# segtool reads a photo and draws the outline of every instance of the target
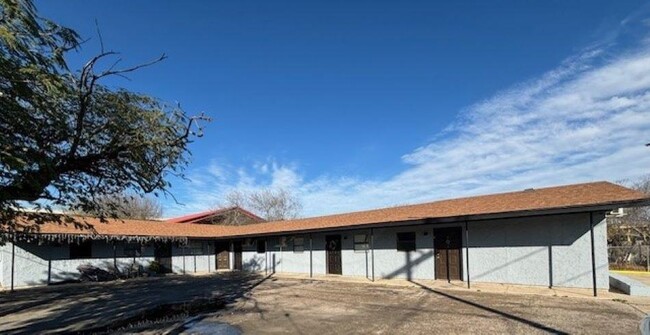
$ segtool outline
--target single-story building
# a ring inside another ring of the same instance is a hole
[[[78,278],[77,266],[84,264],[127,271],[148,266],[153,260],[169,271],[180,274],[232,270],[297,273],[313,276],[332,275],[364,277],[369,280],[399,278],[410,280],[433,279],[465,281],[468,286],[475,282],[485,282],[559,287],[592,288],[595,292],[609,289],[606,214],[617,208],[650,205],[649,195],[607,182],[596,182],[438,201],[420,204],[292,220],[233,225],[175,222],[117,220],[102,223],[92,218],[78,218],[93,227],[81,230],[73,225],[43,224],[39,232],[12,235],[13,242],[0,247],[0,285],[5,288],[48,284]]]

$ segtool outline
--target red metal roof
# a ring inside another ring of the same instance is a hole
[[[251,218],[256,221],[265,221],[264,219],[254,214],[253,213],[238,206],[233,207],[220,209],[207,211],[196,213],[174,218],[168,219],[167,218],[166,222],[173,223],[192,223],[223,214],[229,211],[238,211],[243,214]]]

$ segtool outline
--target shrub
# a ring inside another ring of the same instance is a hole
[[[94,266],[89,264],[83,264],[79,266],[78,265],[77,269],[80,273],[80,281],[85,282],[96,282],[109,281],[114,280],[118,278],[116,274],[110,272],[100,268]]]
[[[157,274],[161,274],[165,273],[164,268],[159,262],[155,261],[151,261],[148,267],[148,272]]]

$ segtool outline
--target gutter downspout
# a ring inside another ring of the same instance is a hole
[[[282,266],[283,250],[283,246],[284,242],[282,238],[282,236],[280,236],[280,249],[279,253],[280,259],[280,263],[279,261],[280,266]],[[276,261],[274,258],[274,273],[273,271],[274,275],[276,271],[275,270]],[[281,270],[281,268],[279,272],[283,272]]]
[[[469,259],[469,240],[468,225],[468,221],[465,221],[465,251],[467,280],[467,288],[469,289],[471,288],[470,284],[470,280]]]
[[[590,220],[590,227],[591,249],[591,257],[592,273],[593,295],[595,297],[597,297],[597,281],[596,274],[595,251],[594,228],[593,216],[593,212],[589,212]]]
[[[12,245],[12,249],[11,268],[11,287],[10,289],[12,293],[14,291],[14,287],[15,261],[15,246],[16,240],[15,233],[13,234]]]
[[[114,241],[112,241],[113,257],[113,261],[114,269],[117,274],[118,271],[116,255],[116,242]]]
[[[265,249],[265,275],[268,275],[268,255],[269,251],[268,238],[266,238],[264,239]]]
[[[51,258],[48,258],[48,274],[47,285],[50,285],[51,283],[51,268],[52,262]]]
[[[207,255],[207,261],[208,273],[211,273],[211,264],[210,245],[210,241],[206,241],[208,242],[203,242],[206,249],[208,250]],[[212,251],[213,255],[215,252],[213,249]],[[215,257],[215,263],[216,261],[216,255]]]
[[[375,280],[375,266],[374,247],[374,231],[372,227],[370,230],[370,234],[371,254],[371,269],[372,274],[371,279],[373,283]]]

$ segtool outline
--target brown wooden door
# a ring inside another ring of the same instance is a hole
[[[216,264],[216,270],[225,270],[230,269],[229,243],[224,241],[215,241]]]
[[[233,241],[234,257],[234,269],[237,270],[241,270],[243,269],[242,262],[242,242],[240,241],[235,241],[234,243]]]
[[[341,235],[326,235],[327,265],[327,274],[342,274],[341,249]]]
[[[462,230],[458,227],[448,228],[434,229],[435,266],[435,279],[454,280],[462,280],[462,260],[461,256],[462,240]]]

